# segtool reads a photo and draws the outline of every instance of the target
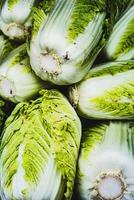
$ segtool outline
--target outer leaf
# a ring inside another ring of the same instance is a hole
[[[123,62],[113,62],[104,64],[97,67],[89,71],[88,75],[86,76],[84,80],[72,87],[70,93],[70,98],[72,102],[76,107],[79,114],[87,118],[108,119],[127,119],[134,118],[134,61],[125,61]]]
[[[45,90],[41,92],[41,97],[30,103],[19,103],[8,119],[5,126],[1,149],[1,157],[0,164],[1,168],[0,173],[1,177],[2,199],[24,199],[39,200],[48,199],[52,200],[57,199],[59,200],[64,199],[70,199],[72,194],[74,180],[75,176],[76,165],[81,135],[81,126],[80,121],[75,112],[65,97],[57,91],[53,90]]]
[[[112,200],[112,193],[114,189],[115,194],[118,190],[119,185],[115,185],[117,180],[122,182],[122,193],[115,199],[119,199],[126,200],[133,199],[134,195],[134,187],[133,185],[134,181],[134,177],[132,172],[134,169],[134,122],[109,122],[107,123],[99,123],[89,127],[86,131],[83,132],[78,168],[78,172],[77,183],[76,185],[79,198],[85,200],[96,199],[100,200],[101,199],[105,199],[98,193],[100,190],[99,185],[103,182],[106,177],[110,178],[106,181],[110,181],[111,177],[115,178],[115,182],[108,185],[107,183],[103,189],[103,194],[111,195]]]
[[[95,0],[90,1],[86,0],[79,1],[81,0],[57,0],[53,10],[46,20],[45,14],[44,16],[41,11],[40,11],[34,21],[35,24],[38,24],[39,30],[36,27],[36,31],[33,32],[33,36],[31,41],[29,54],[32,67],[36,74],[44,80],[47,80],[56,84],[61,85],[67,85],[81,80],[91,66],[94,60],[103,46],[105,42],[104,29],[106,13],[106,0]]]
[[[50,13],[54,5],[56,0],[42,0],[38,6],[39,7],[34,8],[33,21],[32,34],[34,37],[37,33],[38,34],[39,29],[42,23],[43,23],[43,25],[46,20],[47,15]]]

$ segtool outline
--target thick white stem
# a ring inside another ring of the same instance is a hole
[[[19,25],[15,23],[11,23],[11,25],[10,23],[6,31],[6,35],[7,35],[12,39],[24,39],[27,33],[27,32],[24,27],[24,26]]]
[[[69,98],[74,108],[75,107],[76,108],[79,101],[79,93],[77,87],[78,86],[74,86],[70,88],[69,94]]]
[[[97,182],[96,188],[97,192],[97,197],[98,195],[100,199],[105,200],[116,200],[122,198],[123,195],[125,190],[126,190],[126,185],[124,179],[120,173],[116,174],[117,173],[107,173],[109,174],[104,174],[100,176],[98,181]]]
[[[40,62],[39,60],[40,64],[40,68],[45,72],[51,75],[59,75],[61,73],[61,69],[59,60],[57,56],[53,54],[52,55],[50,54],[41,54],[40,57]]]

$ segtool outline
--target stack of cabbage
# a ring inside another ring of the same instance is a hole
[[[134,194],[134,81],[134,0],[119,0],[115,1],[109,0],[0,0],[0,128],[1,132],[0,155],[0,200],[79,200],[134,200]]]

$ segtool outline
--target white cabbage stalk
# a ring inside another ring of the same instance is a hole
[[[86,200],[91,200],[95,199],[100,200],[133,200],[134,198],[134,152],[133,148],[134,140],[134,122],[123,122],[117,121],[119,122],[101,123],[95,124],[89,127],[83,134],[79,159],[78,164],[78,173],[76,185],[79,199]]]
[[[89,71],[86,77],[80,82],[71,87],[69,96],[72,103],[76,108],[79,114],[87,118],[104,119],[127,119],[134,118],[134,61],[130,61],[114,62],[106,63],[98,66]]]
[[[7,35],[9,38],[19,40],[24,40],[28,34],[30,28],[32,24],[31,16],[32,10],[32,8],[35,2],[35,0],[4,0],[2,6],[0,13],[0,28],[6,36]]]
[[[46,199],[53,200],[70,200],[72,195],[76,170],[76,163],[78,156],[81,134],[81,123],[75,111],[64,96],[59,92],[55,90],[43,90],[40,97],[36,100],[29,103],[19,103],[11,115],[8,119],[7,119],[3,133],[3,137],[1,146],[0,169],[0,174],[1,196],[2,200],[7,200],[11,199],[20,200],[42,200]]]
[[[43,79],[54,83],[58,85],[66,85],[71,84],[77,82],[82,79],[92,65],[95,59],[103,45],[105,40],[104,35],[104,27],[106,12],[106,4],[105,0],[97,0],[93,1],[81,0],[57,0],[54,8],[50,15],[49,15],[46,20],[46,16],[42,10],[37,11],[34,15],[34,23],[32,37],[29,52],[31,65],[36,74]]]
[[[39,91],[41,89],[46,86],[47,88],[47,85],[44,81],[44,83],[36,76],[32,70],[30,65],[29,60],[26,49],[26,44],[23,44],[11,52],[2,63],[0,66],[0,95],[4,98],[16,103],[17,102],[25,101],[30,99],[34,97]]]
[[[13,48],[14,46],[4,35],[0,33],[0,64],[3,60]]]
[[[117,22],[114,26],[113,29],[106,46],[105,49],[106,54],[109,59],[116,60],[128,60],[134,58],[134,5],[133,4],[127,11]]]

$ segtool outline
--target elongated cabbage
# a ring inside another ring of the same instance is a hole
[[[0,31],[0,64],[3,60],[13,48],[15,46],[3,35]]]
[[[16,102],[25,101],[30,99],[34,97],[39,91],[41,89],[46,86],[47,88],[47,85],[44,81],[44,83],[36,76],[32,70],[30,65],[29,60],[26,49],[26,44],[23,44],[17,48],[12,51],[11,52],[2,63],[0,66],[0,94],[3,98],[7,99],[16,103]]]
[[[12,39],[19,40],[24,40],[29,33],[29,28],[31,27],[32,23],[32,22],[31,18],[32,8],[37,0],[6,0],[4,1],[2,0],[3,2],[0,13],[0,28],[3,32],[6,35],[10,38]]]
[[[106,54],[109,59],[116,60],[128,60],[134,58],[134,3],[127,11],[117,22],[114,26],[113,30],[110,36],[105,49]]]
[[[127,119],[134,118],[134,61],[114,62],[106,63],[99,66],[90,70],[86,77],[79,83],[71,87],[70,92],[70,99],[72,103],[76,108],[79,114],[87,118],[104,119]]]
[[[106,1],[104,0],[57,0],[55,4],[54,8],[50,15],[46,18],[45,13],[41,10],[37,12],[34,17],[34,24],[31,42],[29,52],[31,65],[36,74],[43,79],[54,83],[58,85],[66,85],[71,84],[77,82],[81,80],[91,66],[98,53],[104,44],[105,39],[104,32],[104,26],[106,14]]]
[[[133,143],[134,145],[134,122],[122,122],[118,122],[102,123],[95,124],[84,131],[82,139],[79,159],[78,164],[78,173],[76,185],[79,199],[86,200],[94,200],[92,199],[101,200],[130,200],[134,199],[134,148]]]
[[[53,200],[67,200],[71,199],[75,175],[76,169],[76,163],[78,155],[81,133],[81,124],[79,119],[74,110],[65,97],[59,92],[55,90],[45,90],[41,92],[41,97],[30,103],[19,103],[8,119],[5,125],[1,147],[0,169],[1,196],[3,200],[13,199],[18,200],[42,200],[46,199]]]

